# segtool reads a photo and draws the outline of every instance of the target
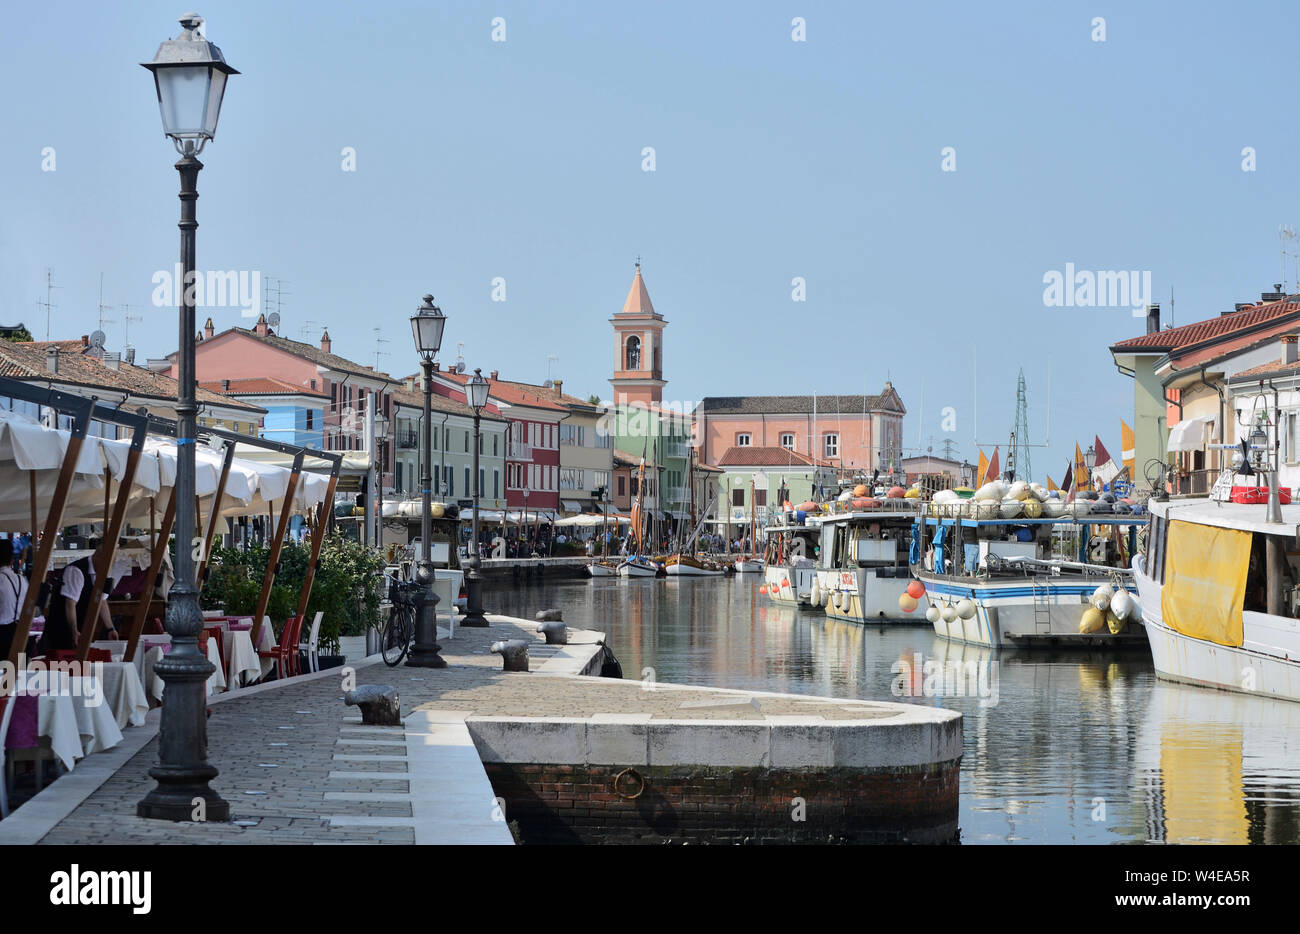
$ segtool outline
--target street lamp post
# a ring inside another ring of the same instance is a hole
[[[532,547],[531,532],[531,525],[529,520],[528,503],[530,492],[529,487],[525,486],[523,490],[524,506],[524,525],[528,527],[529,537],[529,554],[531,554]],[[524,554],[520,557],[526,557]]]
[[[481,411],[487,404],[490,384],[481,374],[481,369],[476,368],[474,375],[468,382],[466,392],[467,400],[474,412],[473,496],[472,545],[467,590],[467,614],[460,624],[465,627],[486,627],[490,625],[483,614],[480,572],[480,551],[479,502],[481,493],[479,478],[480,423]]]
[[[1094,446],[1090,445],[1084,455],[1085,464],[1088,474],[1088,487],[1090,491],[1093,487],[1093,479],[1092,472],[1096,462],[1096,451]]]
[[[411,667],[442,668],[448,664],[439,654],[441,647],[436,642],[436,606],[439,600],[433,588],[435,574],[431,558],[431,493],[432,371],[434,358],[439,351],[445,326],[445,316],[433,302],[433,295],[425,295],[421,306],[410,319],[416,347],[422,359],[424,386],[422,441],[423,454],[421,476],[421,556],[415,577],[425,588],[419,596],[415,641],[406,664]]]
[[[180,291],[177,402],[177,470],[174,493],[177,504],[191,504],[195,497],[196,384],[195,375],[195,302],[194,289],[197,176],[202,167],[197,157],[206,142],[214,137],[227,78],[239,72],[227,65],[220,50],[201,36],[202,17],[189,13],[179,20],[184,32],[177,38],[163,41],[153,61],[142,65],[153,73],[165,135],[171,138],[182,158],[174,165],[180,176],[181,282],[175,284]],[[159,764],[149,771],[158,784],[137,804],[138,817],[179,821],[229,821],[229,804],[208,786],[219,771],[207,761],[205,687],[214,667],[198,649],[198,636],[202,628],[193,551],[195,516],[193,509],[178,508],[175,520],[176,559],[174,583],[169,594],[164,627],[172,639],[173,650],[158,661],[154,669],[164,682],[166,694],[160,721]]]

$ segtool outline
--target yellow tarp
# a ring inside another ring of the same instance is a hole
[[[1161,606],[1164,623],[1179,633],[1227,646],[1241,646],[1243,639],[1243,601],[1251,551],[1252,535],[1248,532],[1173,520],[1169,525],[1165,583],[1162,590]]]

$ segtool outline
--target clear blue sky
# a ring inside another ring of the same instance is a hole
[[[610,317],[623,303],[638,253],[655,307],[666,316],[666,397],[685,401],[718,394],[877,391],[889,375],[910,409],[905,444],[951,437],[974,458],[973,357],[978,349],[980,440],[1004,440],[1012,422],[1017,367],[1029,379],[1032,439],[1043,440],[1049,363],[1053,374],[1052,450],[1033,452],[1035,473],[1060,477],[1075,440],[1118,446],[1118,418],[1132,412],[1132,382],[1116,373],[1105,347],[1143,328],[1127,309],[1044,308],[1042,275],[1052,269],[1148,269],[1167,321],[1170,287],[1181,323],[1215,315],[1281,279],[1277,225],[1296,223],[1297,100],[1290,52],[1300,8],[1288,3],[952,3],[893,5],[846,3],[295,3],[205,1],[207,33],[237,69],[200,179],[198,267],[253,270],[288,281],[281,332],[295,338],[306,320],[329,326],[336,351],[373,364],[379,325],[386,371],[415,369],[407,317],[430,290],[449,317],[443,360],[463,341],[468,364],[528,381],[560,376],[569,391],[609,395]],[[175,155],[162,133],[146,62],[186,10],[175,3],[48,3],[9,8],[0,42],[0,321],[22,320],[43,337],[44,269],[55,268],[54,336],[76,336],[95,328],[100,272],[108,305],[133,305],[132,339],[141,360],[176,348],[175,311],[150,306],[153,272],[173,267],[178,249]],[[109,350],[122,346],[122,309],[107,327]],[[957,172],[940,171],[942,147],[956,147]],[[790,41],[792,17],[806,18],[807,42]],[[492,17],[505,16],[507,42],[491,42]],[[790,301],[793,277],[807,279],[807,302]],[[344,146],[356,147],[357,172],[340,170]],[[507,302],[491,302],[493,277],[506,278]],[[1242,147],[1257,149],[1257,171],[1242,172]],[[1106,42],[1091,41],[1093,17],[1106,18]],[[656,148],[656,172],[641,171],[644,146]],[[56,171],[41,172],[43,148],[55,147]],[[227,310],[215,315],[218,328],[246,322]],[[957,431],[944,434],[943,407],[955,409]]]

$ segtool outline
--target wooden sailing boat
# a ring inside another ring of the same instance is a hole
[[[666,575],[672,577],[716,577],[724,574],[724,569],[700,558],[696,553],[695,545],[702,525],[695,526],[693,468],[693,448],[688,458],[687,480],[690,524],[695,527],[685,542],[680,542],[677,552],[667,557],[665,564]]]
[[[645,475],[645,455],[643,451],[638,471],[637,494],[632,508],[631,519],[631,531],[635,541],[635,553],[627,557],[616,569],[620,577],[657,577],[661,569],[655,562],[644,556],[643,499]]]

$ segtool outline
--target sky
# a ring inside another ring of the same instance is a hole
[[[1300,5],[1284,3],[822,3],[460,3],[206,2],[206,33],[236,69],[199,180],[198,269],[243,271],[282,282],[280,334],[316,341],[327,325],[335,352],[401,376],[417,369],[408,319],[429,291],[449,318],[441,356],[524,382],[559,377],[573,394],[610,396],[613,343],[608,318],[623,306],[638,255],[654,307],[665,316],[665,400],[690,404],[707,395],[877,393],[889,378],[907,406],[905,454],[952,441],[960,458],[1005,441],[1014,421],[1017,371],[1026,376],[1033,474],[1061,479],[1076,440],[1119,450],[1119,418],[1132,419],[1133,382],[1116,371],[1106,347],[1145,329],[1129,307],[1049,307],[1043,278],[1053,271],[1147,271],[1165,322],[1191,323],[1254,300],[1284,277],[1279,225],[1300,223],[1293,166],[1300,132],[1288,42],[1300,25]],[[0,57],[0,323],[25,322],[38,339],[45,337],[46,269],[53,269],[51,336],[77,337],[98,327],[101,273],[108,350],[121,350],[128,332],[139,363],[177,348],[175,307],[154,307],[155,276],[178,260],[178,181],[145,61],[179,29],[176,3],[43,3],[6,10]],[[208,310],[219,330],[253,321],[226,307]]]

